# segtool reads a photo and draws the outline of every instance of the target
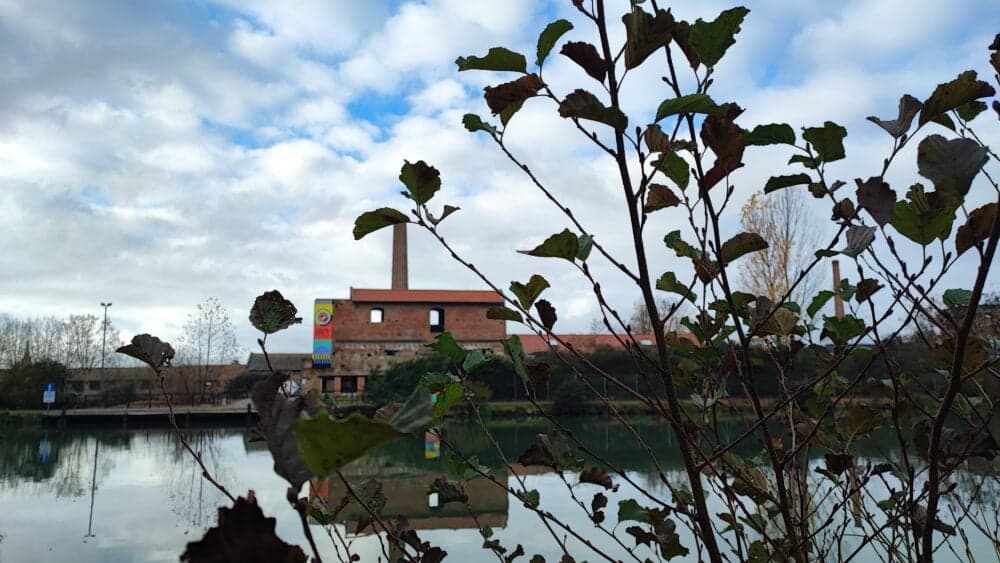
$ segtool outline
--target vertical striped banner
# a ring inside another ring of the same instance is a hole
[[[314,338],[312,360],[313,368],[330,368],[333,351],[333,305],[331,299],[316,299],[314,305]]]

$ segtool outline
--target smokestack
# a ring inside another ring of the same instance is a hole
[[[839,319],[844,317],[844,306],[840,291],[841,280],[839,264],[839,260],[832,260],[833,284],[835,316]]]
[[[393,225],[392,265],[391,289],[408,289],[408,275],[406,225],[404,222]]]

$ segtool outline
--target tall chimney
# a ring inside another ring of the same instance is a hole
[[[391,289],[408,289],[408,275],[406,223],[398,223],[393,226],[392,263]]]
[[[832,260],[834,302],[835,314],[836,318],[843,318],[844,314],[844,307],[843,300],[840,293],[841,277],[840,275],[839,260]]]

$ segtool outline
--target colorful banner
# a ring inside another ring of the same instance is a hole
[[[313,368],[330,368],[333,351],[333,326],[332,319],[334,307],[331,299],[316,299],[314,306],[314,341],[312,359]]]

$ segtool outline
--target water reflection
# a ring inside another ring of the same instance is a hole
[[[201,478],[199,468],[168,429],[90,429],[60,432],[49,429],[4,427],[0,435],[0,561],[73,561],[79,563],[114,561],[176,561],[185,543],[201,536],[215,521],[216,508],[227,501]],[[523,543],[530,553],[539,552],[549,560],[559,559],[538,521],[521,503],[484,478],[466,484],[469,502],[440,505],[429,493],[433,480],[446,473],[441,443],[457,445],[466,456],[476,456],[501,482],[513,487],[525,486],[540,491],[542,508],[566,515],[566,522],[584,531],[593,527],[585,515],[570,507],[571,498],[557,475],[514,465],[512,474],[477,426],[454,421],[440,428],[441,442],[428,437],[397,441],[346,467],[345,476],[354,487],[377,477],[388,500],[383,515],[405,517],[424,539],[446,547],[453,561],[490,561],[477,528],[490,525],[504,545]],[[278,519],[278,534],[287,541],[306,545],[297,517],[285,500],[286,484],[273,473],[271,457],[262,443],[247,441],[243,428],[194,428],[189,439],[221,483],[236,493],[254,489],[265,513]],[[597,419],[570,422],[570,430],[598,454],[626,472],[631,480],[656,495],[666,495],[660,472],[677,485],[685,481],[681,463],[662,424],[636,424],[640,435],[656,456],[655,463],[639,448],[631,435],[617,424]],[[506,459],[514,460],[549,427],[542,421],[495,421],[489,425]],[[367,562],[381,554],[370,527],[354,536],[363,508],[349,505],[337,517],[338,530],[355,538],[352,548]],[[341,482],[329,480],[312,482],[309,493],[336,505],[346,492]],[[983,485],[983,475],[995,475],[993,467],[972,467],[956,476],[957,485],[968,491]],[[861,456],[882,460],[896,457],[890,441],[877,436],[865,444]],[[996,513],[998,498],[995,476],[986,481],[986,494],[977,510]],[[614,522],[616,501],[635,494],[624,490],[612,498],[607,520]],[[749,440],[740,453],[750,457],[760,450]],[[742,429],[737,422],[721,429],[734,437]],[[320,544],[330,560],[335,560],[332,544]]]

